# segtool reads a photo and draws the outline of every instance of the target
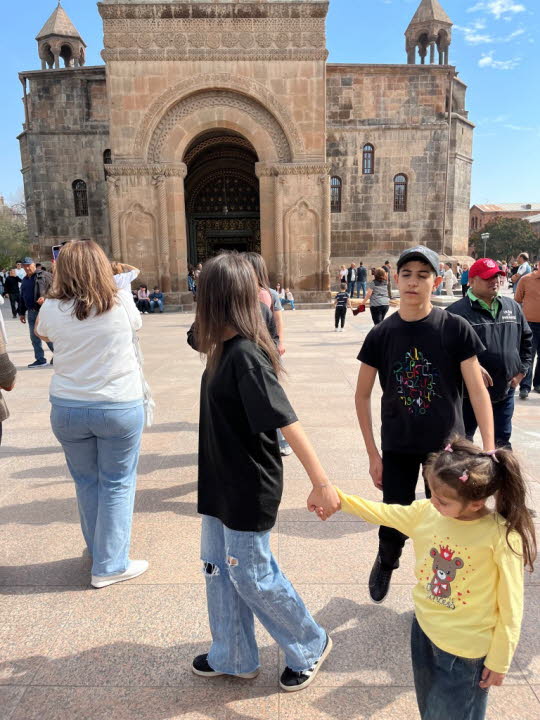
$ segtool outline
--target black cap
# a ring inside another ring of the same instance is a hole
[[[417,260],[428,263],[432,268],[436,275],[438,274],[440,261],[439,255],[434,251],[423,245],[419,245],[412,248],[406,249],[400,256],[397,263],[397,271],[406,263],[410,261]]]

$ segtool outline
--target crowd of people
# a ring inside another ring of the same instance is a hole
[[[203,677],[228,675],[251,680],[261,668],[253,621],[256,616],[284,652],[285,666],[279,681],[284,692],[295,692],[310,686],[332,649],[332,637],[314,618],[272,554],[270,541],[283,491],[283,455],[295,452],[312,484],[306,507],[324,521],[340,510],[380,526],[378,548],[369,579],[369,593],[374,603],[385,601],[407,537],[412,538],[416,559],[411,651],[417,700],[422,720],[483,720],[490,687],[503,684],[519,639],[523,608],[523,572],[535,564],[536,542],[523,471],[510,446],[514,391],[524,381],[540,393],[539,362],[533,375],[540,330],[540,270],[518,273],[515,300],[498,293],[504,272],[496,261],[483,257],[467,269],[467,292],[447,310],[431,305],[441,267],[438,254],[424,245],[405,250],[398,260],[394,280],[400,299],[398,311],[385,318],[391,298],[391,266],[374,270],[372,286],[361,287],[363,308],[369,301],[374,323],[360,349],[355,404],[373,483],[382,493],[382,502],[373,502],[334,486],[303,429],[281,384],[285,346],[282,300],[295,301],[289,289],[271,289],[264,260],[258,253],[222,253],[207,261],[193,277],[197,313],[188,334],[188,344],[207,358],[200,389],[198,476],[198,510],[202,517],[201,548],[212,642],[207,652],[192,659],[192,672]],[[130,289],[137,272],[132,266],[112,265],[96,242],[75,241],[61,247],[53,276],[25,257],[18,315],[30,325],[30,332],[55,352],[50,392],[52,429],[63,449],[75,485],[82,532],[92,563],[91,584],[98,589],[137,577],[148,569],[147,560],[131,560],[129,554],[138,457],[144,424],[151,424],[153,403],[145,378],[136,333],[152,300],[145,285],[138,288],[136,308]],[[342,280],[335,304],[336,329],[343,321],[359,278],[353,262]],[[0,341],[0,387],[8,392],[14,386],[16,370],[8,357],[3,332]],[[382,387],[380,449],[373,426],[372,395],[377,377]],[[419,473],[423,475],[425,499],[415,500]],[[0,430],[8,410],[0,396]],[[482,447],[471,442],[478,426]]]

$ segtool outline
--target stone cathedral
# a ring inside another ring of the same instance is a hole
[[[94,238],[113,257],[141,267],[144,282],[161,285],[171,298],[184,291],[188,264],[202,262],[222,249],[259,250],[266,259],[273,280],[292,287],[305,300],[325,297],[339,265],[353,260],[373,263],[396,257],[404,247],[421,242],[449,256],[466,255],[473,127],[465,108],[466,89],[450,60],[452,22],[437,0],[422,0],[405,33],[404,65],[328,64],[325,31],[328,2],[321,0],[103,0],[97,4],[103,23],[103,66],[85,67],[86,44],[60,3],[36,37],[42,69],[19,73],[24,92],[25,123],[19,138],[30,234],[37,255],[49,260],[51,246],[69,239]]]

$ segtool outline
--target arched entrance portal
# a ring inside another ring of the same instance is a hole
[[[253,251],[261,252],[260,223],[259,181],[255,174],[255,164],[258,160],[256,152],[250,142],[240,135],[230,130],[218,129],[200,135],[188,146],[183,159],[187,166],[187,176],[185,180],[186,218],[188,249],[188,263],[192,265],[203,262],[223,250]]]

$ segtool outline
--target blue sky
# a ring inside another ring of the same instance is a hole
[[[540,202],[540,79],[540,0],[440,0],[454,24],[450,62],[456,66],[462,80],[468,84],[468,107],[470,119],[476,124],[471,202]],[[1,95],[3,107],[0,117],[0,192],[9,200],[15,199],[22,185],[17,134],[21,131],[23,118],[22,89],[18,79],[18,71],[39,69],[40,65],[34,38],[56,5],[55,0],[25,0],[24,4],[13,3],[8,17],[4,19]],[[330,0],[327,28],[327,41],[331,62],[374,63],[404,63],[406,59],[403,34],[420,0]],[[94,0],[63,0],[63,6],[88,45],[87,65],[101,64],[102,25]]]

